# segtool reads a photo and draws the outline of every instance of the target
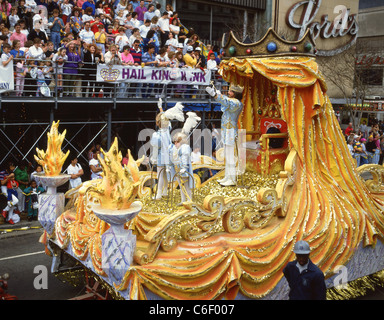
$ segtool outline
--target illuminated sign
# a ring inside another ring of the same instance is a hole
[[[308,28],[314,40],[315,40],[319,37],[326,39],[349,36],[350,38],[348,42],[337,48],[328,50],[324,50],[317,48],[317,55],[326,56],[331,56],[342,52],[351,47],[356,41],[358,30],[358,25],[356,19],[356,14],[350,14],[350,10],[343,5],[336,5],[333,13],[338,14],[333,21],[329,19],[327,14],[321,16],[320,22],[315,20],[321,6],[322,0],[305,0],[295,4],[287,11],[286,22],[291,28],[297,29],[297,40],[301,39]],[[294,22],[294,17],[297,16],[300,9],[302,9],[301,16],[299,22]]]
[[[384,58],[383,58],[380,56],[370,56],[364,55],[356,59],[356,64],[358,65],[362,65],[366,67],[369,67],[373,65],[383,65],[384,63]]]

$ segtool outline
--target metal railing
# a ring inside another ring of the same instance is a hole
[[[95,69],[82,67],[76,69],[77,74],[67,73],[74,71],[74,67],[70,68],[64,66],[59,74],[59,68],[55,68],[50,72],[49,77],[42,80],[32,77],[30,71],[23,77],[18,76],[15,71],[15,90],[1,95],[2,102],[16,100],[21,101],[26,100],[31,101],[64,102],[70,100],[75,100],[78,102],[106,102],[105,99],[111,99],[117,102],[126,102],[130,100],[136,102],[145,102],[149,99],[157,99],[160,97],[164,99],[179,100],[177,99],[189,100],[197,102],[207,102],[211,97],[205,92],[205,86],[169,84],[146,83],[110,82],[100,82],[96,81]],[[228,85],[216,71],[207,71],[212,73],[211,78],[217,89],[224,93],[228,90]],[[51,60],[41,60],[47,62]],[[50,90],[45,90],[47,86]],[[61,73],[62,79],[59,78]]]

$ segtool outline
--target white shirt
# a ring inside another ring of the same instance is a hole
[[[156,54],[156,61],[158,62],[165,63],[163,62],[168,62],[169,60],[168,56],[167,55],[166,53],[162,58],[162,56],[158,54],[157,56]]]
[[[135,28],[134,23],[133,21],[132,23],[132,19],[128,20],[129,19],[125,19],[124,23],[126,24],[124,25],[126,28],[125,32],[128,38],[132,35],[132,29]]]
[[[169,18],[159,18],[158,23],[159,28],[163,31],[170,31],[169,24],[170,26],[169,22]]]
[[[119,46],[120,51],[122,51],[123,47],[129,44],[129,40],[127,36],[125,34],[123,35],[118,35],[115,39],[115,44]]]
[[[66,173],[70,175],[74,174],[78,174],[81,169],[82,171],[82,169],[81,165],[77,163],[74,167],[71,163],[68,167],[66,171],[68,172]],[[70,188],[75,188],[81,184],[82,182],[82,181],[81,177],[77,177],[79,178],[73,179],[71,178],[69,181]]]
[[[125,6],[123,5],[119,2],[116,7],[115,12],[116,16],[121,10],[126,11],[126,6],[127,8],[126,4]],[[125,15],[124,16],[125,18]]]
[[[15,25],[20,19],[18,15],[16,14],[14,15],[10,15],[9,18],[10,26],[12,29]]]
[[[201,160],[201,153],[199,152],[192,152],[191,155],[191,162],[194,163],[199,163]]]
[[[219,131],[215,128],[213,128],[212,131],[212,137],[217,139],[218,140],[220,139],[220,135]]]
[[[353,145],[349,144],[348,143],[348,148],[352,156],[354,155],[354,150]]]
[[[82,21],[84,24],[87,20],[88,21],[94,20],[93,16],[89,16],[91,15],[84,14],[83,16],[82,14]]]
[[[39,60],[44,58],[45,56],[43,49],[41,47],[37,47],[37,49],[34,45],[30,47],[27,53],[27,57],[30,58],[37,59]]]
[[[116,57],[113,57],[111,52],[109,51],[105,54],[104,58],[105,64],[109,65],[110,63],[113,64],[121,64],[121,53],[117,51],[116,53]],[[102,157],[102,154],[99,155]],[[113,62],[112,60],[113,58]]]
[[[61,5],[62,13],[62,14],[67,16],[71,15],[72,11],[72,9],[73,5],[69,3],[67,4],[62,3]]]
[[[26,8],[31,8],[33,10],[35,9],[37,5],[35,1],[33,0],[26,0],[25,5]]]
[[[1,57],[1,61],[4,62],[8,60],[11,55],[10,53],[6,54],[7,53],[2,53]]]
[[[29,34],[29,31],[26,29],[24,29],[20,31],[22,33],[26,35],[27,38]],[[14,32],[16,32],[15,30]]]
[[[34,28],[38,25],[40,26],[41,31],[44,31],[46,29],[48,22],[47,18],[43,16],[42,16],[37,13],[37,14],[34,15],[32,19],[32,24]],[[40,22],[41,20],[41,24]]]
[[[134,18],[133,17],[130,21],[134,28],[139,28],[141,25],[140,21]]]
[[[177,38],[179,31],[180,33],[180,27],[172,24],[170,24],[169,27],[170,31],[178,34],[174,35],[176,36],[174,37]]]
[[[89,44],[93,42],[94,42],[95,38],[93,31],[90,30],[88,31],[84,29],[79,33],[79,35],[80,39],[86,43]]]
[[[216,60],[211,60],[210,58],[207,62],[207,69],[210,70],[217,70],[217,65]]]
[[[63,56],[58,55],[58,53],[55,53],[52,59],[52,65],[54,68],[58,67],[62,67],[67,60],[68,60],[68,56],[67,55]],[[58,60],[62,59],[63,59],[63,62],[57,62]]]
[[[32,182],[33,180],[36,181],[37,186],[41,186],[44,187],[41,181],[39,176],[38,176],[34,174],[38,174],[38,172],[35,171],[31,174],[30,178]],[[39,172],[40,174],[44,174],[44,171],[40,171],[42,172]]]
[[[140,34],[142,38],[145,38],[148,32],[151,28],[149,25],[148,27],[143,24],[144,25],[140,26],[139,31],[140,29]]]
[[[125,25],[126,19],[124,16],[120,17],[121,16],[117,16],[116,18],[115,16],[115,20],[119,21],[119,25],[121,26]]]
[[[101,173],[101,171],[96,173],[94,173],[91,169],[91,180],[97,179],[101,179],[102,178]],[[91,159],[89,162],[89,166],[93,166],[92,165],[96,168],[100,168],[99,161],[96,159]]]
[[[138,40],[135,35],[132,34],[129,38],[129,41],[128,39],[130,47],[133,47],[133,44],[135,40]]]
[[[174,52],[175,52],[177,47],[178,43],[177,39],[173,38],[172,39],[168,39],[166,42],[166,45],[170,45],[170,50]]]

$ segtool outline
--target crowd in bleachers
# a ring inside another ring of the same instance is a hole
[[[378,164],[383,165],[384,161],[384,122],[373,118],[368,124],[366,120],[363,120],[358,128],[354,128],[352,122],[350,122],[344,132],[348,146],[348,148],[352,156],[356,161],[357,166],[361,166],[367,164]]]
[[[165,9],[154,1],[102,0],[95,2],[91,0],[19,0],[12,1],[0,0],[0,50],[1,62],[4,67],[13,59],[15,82],[15,95],[20,96],[41,95],[45,87],[52,89],[56,87],[59,96],[67,95],[79,97],[91,95],[88,83],[92,85],[92,93],[111,92],[111,88],[108,84],[95,82],[97,63],[159,67],[192,68],[216,70],[221,58],[219,48],[202,42],[192,28],[188,29],[181,23],[182,13],[174,11],[168,3]],[[136,87],[135,94],[145,97],[148,93],[148,85],[132,84]],[[175,88],[174,93],[176,97],[183,94],[183,88]],[[119,92],[126,90],[125,84],[120,84]]]

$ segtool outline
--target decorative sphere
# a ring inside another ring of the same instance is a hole
[[[229,53],[232,57],[236,52],[236,47],[235,46],[231,46],[229,49]]]
[[[252,50],[251,49],[247,49],[246,52],[249,56],[252,52]]]
[[[312,44],[308,42],[307,42],[304,47],[305,51],[309,52],[312,48]]]
[[[260,115],[262,114],[262,110],[260,108],[258,111],[259,116]]]
[[[273,52],[276,51],[277,47],[276,43],[274,42],[269,42],[267,45],[267,49],[269,52]]]
[[[297,52],[297,47],[296,46],[292,46],[291,49],[292,52]]]

